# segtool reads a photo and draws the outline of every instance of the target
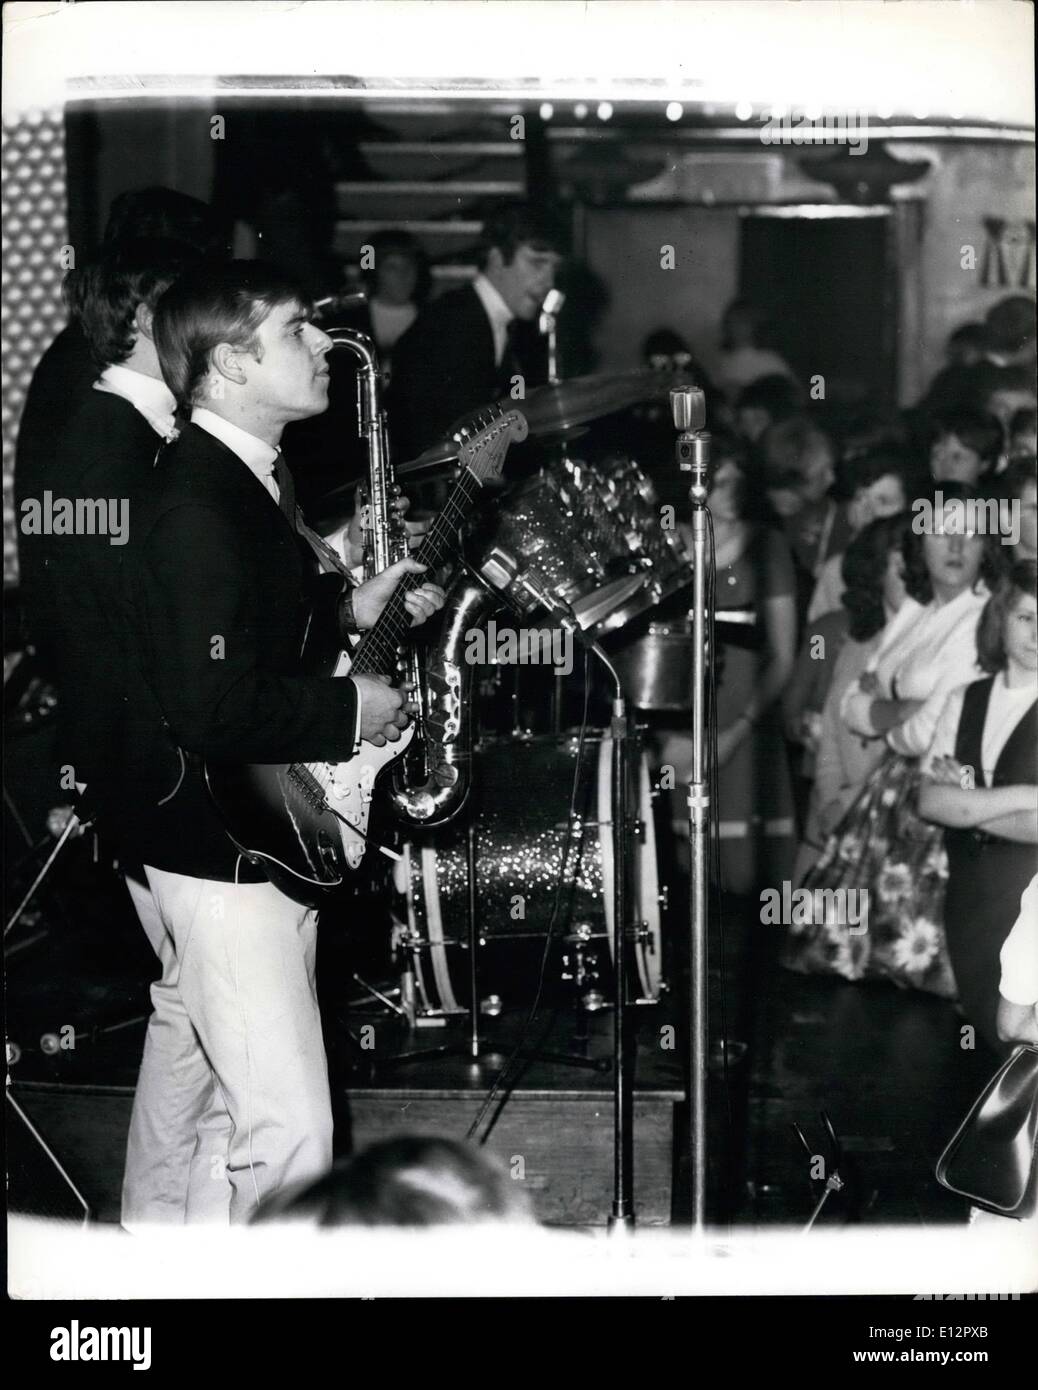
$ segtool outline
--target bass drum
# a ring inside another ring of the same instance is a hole
[[[476,749],[472,795],[462,825],[452,825],[409,844],[395,869],[397,949],[410,951],[414,962],[417,1013],[427,1015],[468,1013],[471,997],[468,913],[468,858],[474,853],[477,938],[476,989],[481,1009],[488,1014],[534,1002],[548,930],[553,938],[544,972],[544,998],[555,1001],[571,989],[589,1010],[614,997],[612,959],[612,900],[614,863],[611,818],[612,738],[595,733],[586,735],[578,771],[576,736],[540,736],[485,739]],[[633,737],[629,805],[635,830],[630,857],[628,999],[655,1003],[663,987],[660,894],[648,766],[637,740]]]

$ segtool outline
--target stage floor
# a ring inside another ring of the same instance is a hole
[[[710,1207],[715,1223],[750,1227],[803,1222],[815,1202],[809,1160],[790,1127],[798,1122],[814,1149],[828,1161],[819,1111],[826,1109],[843,1141],[845,1190],[829,1200],[823,1223],[952,1223],[964,1220],[964,1207],[932,1178],[935,1159],[994,1065],[992,1057],[959,1048],[961,1018],[949,1003],[880,984],[864,986],[792,975],[776,965],[777,938],[729,905],[724,1010],[731,1045],[727,1079],[719,1063],[720,976],[712,973],[711,1004],[716,1059],[710,1086]],[[100,1221],[117,1221],[125,1133],[144,1030],[150,967],[146,948],[116,892],[106,910],[68,921],[11,955],[8,966],[8,1033],[21,1051],[11,1070],[15,1094],[77,1183]],[[337,1152],[406,1127],[464,1137],[517,1038],[525,1015],[520,1008],[484,1022],[479,1060],[471,1058],[465,1021],[410,1032],[390,1015],[349,1001],[357,992],[338,932],[322,949],[322,993],[336,1110]],[[507,1104],[490,1108],[480,1133],[493,1121],[487,1146],[526,1181],[540,1216],[553,1224],[596,1225],[605,1221],[612,1198],[611,1078],[609,1072],[533,1057],[524,1063]],[[647,1226],[681,1220],[688,1204],[680,965],[671,965],[671,991],[659,1005],[634,1008],[635,1212]],[[525,1045],[566,1053],[574,1046],[574,1015],[564,1008],[539,1016]],[[608,1067],[613,1017],[608,1009],[589,1017],[588,1056]],[[403,1060],[401,1052],[455,1046],[453,1055]],[[58,1043],[54,1051],[40,1045],[45,1034]],[[23,1205],[47,1205],[30,1192]],[[76,1046],[61,1046],[72,1026]]]

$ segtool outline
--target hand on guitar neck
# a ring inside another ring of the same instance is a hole
[[[386,605],[407,574],[424,572],[427,566],[409,556],[391,565],[379,574],[368,580],[353,591],[353,611],[357,626],[362,632],[373,628]],[[417,586],[403,594],[403,606],[411,616],[411,627],[418,626],[444,606],[445,592],[439,585],[429,582]]]
[[[403,693],[392,686],[388,675],[373,673],[353,677],[361,695],[361,739],[378,747],[400,741],[402,731],[408,727],[416,706],[406,701]],[[423,573],[427,567],[411,557],[394,564],[356,589],[353,594],[353,613],[359,629],[367,630],[373,627],[405,575]],[[403,606],[411,617],[411,626],[418,626],[444,605],[445,594],[441,586],[426,582],[406,592],[402,599]]]

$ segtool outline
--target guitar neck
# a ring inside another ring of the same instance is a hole
[[[481,485],[467,466],[462,471],[442,510],[436,517],[414,558],[427,567],[425,572],[406,574],[391,597],[376,624],[363,638],[355,650],[350,666],[350,675],[392,674],[396,668],[399,649],[411,624],[411,616],[402,603],[405,595],[425,582],[429,573],[439,568],[447,556],[458,528],[468,517]]]

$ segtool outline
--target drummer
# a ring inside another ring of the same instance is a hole
[[[512,202],[501,204],[485,221],[477,250],[478,272],[473,282],[445,293],[428,304],[395,345],[393,382],[386,398],[395,457],[410,460],[443,435],[461,417],[504,396],[512,395],[516,377],[521,378],[523,394],[547,381],[547,351],[536,324],[546,294],[553,288],[560,259],[561,236],[547,216],[527,203]]]

